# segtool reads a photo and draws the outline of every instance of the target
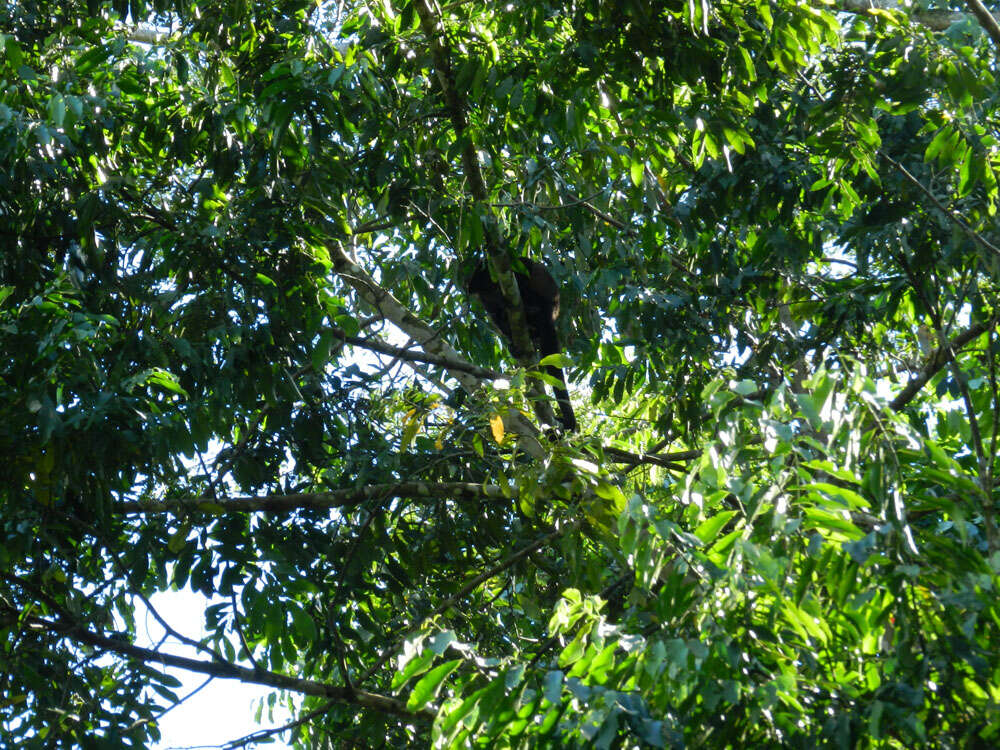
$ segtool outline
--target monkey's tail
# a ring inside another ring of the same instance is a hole
[[[561,387],[554,387],[555,396],[559,407],[560,419],[563,429],[567,432],[575,432],[577,429],[577,423],[574,411],[570,400],[565,378],[564,374],[561,368],[550,366],[546,368],[549,374],[561,384]]]

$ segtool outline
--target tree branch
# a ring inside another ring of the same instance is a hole
[[[228,498],[196,497],[161,500],[115,502],[112,512],[120,514],[196,511],[212,513],[233,512],[241,513],[262,511],[287,512],[303,509],[315,509],[320,510],[341,507],[353,507],[373,499],[400,498],[424,498],[466,500],[500,499],[506,497],[499,486],[460,482],[442,483],[412,481],[408,482],[377,484],[322,492]]]
[[[444,341],[440,334],[412,313],[387,290],[380,285],[360,266],[354,261],[342,247],[338,246],[331,253],[331,259],[339,276],[382,316],[391,321],[416,342],[421,348],[440,359],[460,362],[464,361],[460,354]],[[479,379],[470,375],[466,366],[452,372],[453,376],[470,392],[476,389],[480,384]]]
[[[233,679],[250,684],[257,684],[304,694],[324,697],[408,719],[433,719],[435,713],[428,708],[418,712],[407,710],[404,702],[391,697],[356,689],[347,688],[307,679],[297,678],[260,669],[249,669],[224,661],[206,661],[179,656],[137,646],[129,642],[100,635],[79,625],[54,621],[35,616],[27,616],[20,619],[29,632],[37,635],[40,631],[64,637],[79,643],[147,663],[154,663],[224,679]]]
[[[643,464],[652,464],[678,471],[685,471],[687,467],[680,463],[675,459],[671,459],[664,455],[653,453],[636,453],[612,447],[604,447],[604,453],[615,461],[627,463],[634,465]],[[700,455],[701,451],[695,451],[695,457]],[[684,452],[685,456],[692,452]]]
[[[343,247],[339,245],[331,249],[330,256],[338,275],[381,315],[394,323],[427,352],[443,361],[464,361],[460,354],[445,341],[440,334],[412,313],[387,290],[382,287],[350,257]],[[511,407],[503,416],[505,429],[519,437],[519,446],[534,458],[542,458],[547,452],[537,438],[538,430],[516,410]],[[481,385],[481,380],[468,372],[468,367],[448,371],[466,390],[472,392]]]
[[[127,39],[134,43],[152,46],[163,45],[168,39],[170,35],[157,31],[154,27],[143,24],[133,26],[119,25],[117,29],[124,32]]]
[[[967,223],[959,214],[943,204],[932,192],[899,162],[883,152],[880,152],[881,156],[892,165],[913,185],[929,198],[935,206],[939,210],[947,216],[973,240],[976,244],[1000,257],[1000,249],[989,241]]]
[[[890,10],[899,10],[905,12],[911,20],[933,31],[945,31],[952,25],[966,20],[969,15],[958,11],[934,10],[923,11],[914,9],[900,0],[840,0],[836,4],[836,10],[860,14],[868,14],[871,9]]]
[[[439,366],[448,370],[466,372],[482,380],[491,380],[501,378],[500,374],[493,370],[475,365],[456,357],[420,353],[404,348],[391,345],[377,339],[352,336],[347,335],[343,330],[335,327],[324,328],[345,343],[392,356],[405,361],[426,363]]]
[[[949,352],[956,352],[964,346],[987,331],[996,322],[975,324],[932,352],[928,357],[920,371],[890,403],[890,408],[897,412],[903,409],[917,394],[928,381],[949,362]]]
[[[967,0],[967,3],[972,13],[991,38],[999,52],[1000,50],[1000,23],[998,23],[997,16],[992,15],[979,0]]]
[[[225,745],[225,750],[234,750],[238,748],[256,745],[268,738],[306,724],[318,717],[326,713],[336,704],[336,700],[330,700],[305,714],[280,726],[260,730],[231,741]]]

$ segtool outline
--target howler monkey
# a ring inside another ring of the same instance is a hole
[[[542,358],[562,351],[555,323],[559,313],[559,290],[554,278],[542,263],[526,258],[519,259],[528,273],[514,272],[525,313],[531,339]],[[482,260],[474,270],[468,282],[468,291],[479,298],[493,322],[509,342],[513,342],[508,313],[508,306],[496,281],[491,277],[487,264]],[[565,377],[561,368],[549,365],[545,368],[547,373],[556,379],[562,385],[554,388],[563,428],[569,432],[575,431],[577,426],[574,412],[568,394]]]

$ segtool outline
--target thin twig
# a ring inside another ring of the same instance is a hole
[[[358,683],[363,684],[380,669],[397,653],[405,637],[413,633],[425,622],[454,606],[478,586],[550,542],[554,539],[581,526],[584,519],[580,518],[570,524],[554,530],[519,550],[493,567],[469,580],[459,591],[443,600],[435,609],[422,618],[420,622],[407,629],[403,636],[399,637],[393,645],[384,652],[377,662],[364,673]]]
[[[912,184],[928,197],[937,208],[947,216],[969,236],[973,241],[994,254],[1000,257],[1000,248],[990,242],[978,232],[971,227],[959,214],[943,204],[932,191],[928,188],[900,163],[881,151],[881,156],[892,165]]]
[[[226,750],[233,750],[251,745],[273,736],[298,727],[327,712],[335,705],[336,701],[330,699],[317,708],[298,718],[280,726],[258,731],[233,740],[225,745]]]
[[[256,670],[260,666],[255,658],[252,650],[245,636],[239,614],[235,592],[231,593],[231,600],[233,611],[233,618],[234,626],[247,657]]]

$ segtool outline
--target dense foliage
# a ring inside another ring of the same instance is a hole
[[[1000,500],[998,347],[1000,106],[996,76],[1000,29],[978,1],[882,11],[795,0],[457,3],[139,0],[16,1],[0,10],[0,728],[16,747],[139,747],[158,739],[157,717],[179,697],[163,665],[282,689],[299,701],[301,721],[242,741],[284,738],[302,747],[447,746],[739,747],[986,746],[1000,744]],[[474,265],[486,258],[510,304],[514,343],[528,337],[513,275],[523,255],[545,262],[561,287],[560,335],[580,431],[560,434],[535,361],[499,336],[464,286]],[[204,640],[176,633],[153,649],[136,644],[135,610],[157,592],[188,587],[206,595]]]

